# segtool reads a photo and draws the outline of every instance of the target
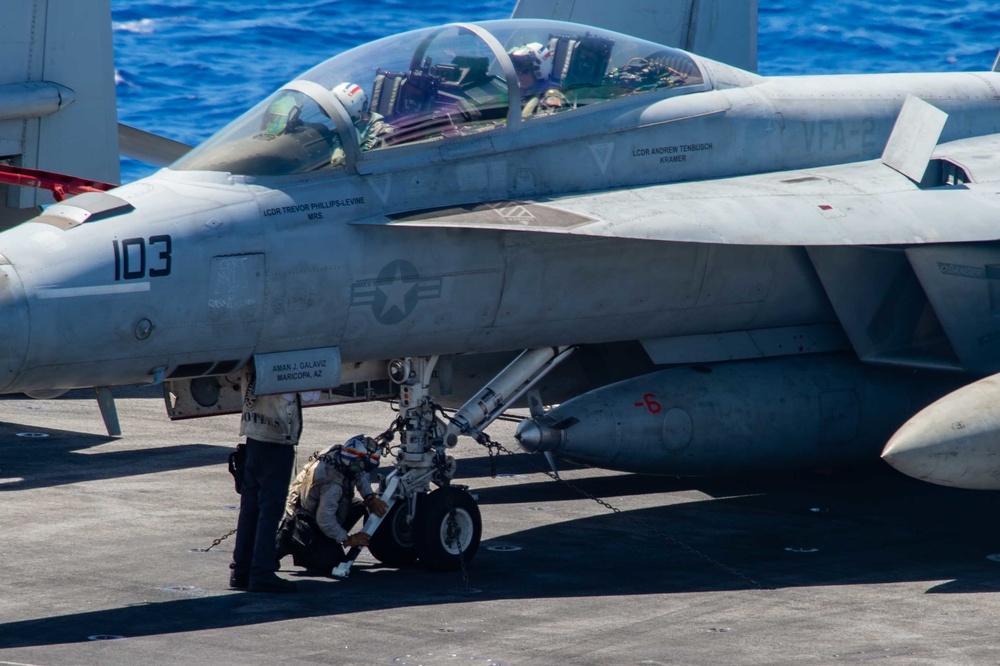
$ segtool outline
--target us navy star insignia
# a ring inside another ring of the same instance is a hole
[[[377,278],[356,281],[352,286],[351,306],[371,305],[374,318],[383,325],[391,325],[399,323],[408,317],[415,309],[419,301],[440,297],[442,277],[422,277],[413,264],[405,260],[396,260],[386,265],[380,272]]]

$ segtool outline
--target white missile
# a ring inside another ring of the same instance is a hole
[[[909,420],[892,436],[882,453],[882,458],[895,469],[914,478],[941,485],[971,489],[1000,489],[1000,375],[995,375],[960,388],[928,406]]]

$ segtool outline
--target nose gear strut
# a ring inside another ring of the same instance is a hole
[[[390,379],[400,386],[399,414],[390,428],[376,439],[387,454],[391,452],[389,444],[397,432],[401,434],[401,444],[395,452],[395,467],[383,479],[381,499],[388,505],[383,518],[371,514],[362,530],[373,537],[373,556],[385,555],[385,561],[401,562],[412,561],[414,553],[427,567],[437,570],[455,570],[461,568],[474,556],[481,538],[482,522],[478,507],[464,486],[451,485],[458,464],[446,451],[457,444],[458,435],[467,435],[481,442],[486,427],[490,424],[571,353],[572,346],[525,350],[449,419],[430,396],[430,382],[439,357],[415,357],[391,361],[389,368]],[[361,549],[355,546],[332,572],[335,577],[346,578]],[[387,517],[390,527],[376,534],[376,530]],[[431,493],[431,483],[439,487]]]

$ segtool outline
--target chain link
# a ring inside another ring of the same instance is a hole
[[[440,453],[434,457],[434,463],[438,472],[437,477],[441,486],[441,491],[446,493],[445,499],[447,514],[447,520],[445,546],[449,546],[454,543],[456,548],[466,591],[471,591],[470,581],[461,541],[461,528],[458,523],[457,514],[447,469],[446,456]],[[434,408],[441,409],[435,405]]]
[[[759,590],[772,590],[753,578],[696,549],[688,544],[625,512],[603,499],[598,497],[550,471],[532,463],[536,471],[562,484],[579,494],[594,501],[608,510],[621,516],[698,558],[727,573],[742,580],[750,586]],[[472,432],[451,416],[439,404],[431,403],[432,408],[439,413],[447,421],[460,427],[462,433],[472,437],[477,443],[486,448],[490,462],[491,476],[496,479],[498,454],[517,455],[482,431]],[[452,542],[452,534],[459,534],[453,501],[449,491],[447,498],[448,517],[448,545]],[[466,587],[469,590],[469,578],[464,557],[460,554],[459,558]],[[395,421],[386,433],[391,436],[391,432],[402,428],[401,424]],[[461,552],[460,541],[458,547]]]
[[[499,458],[499,454],[502,448],[494,443],[493,440],[484,434],[484,442],[477,438],[476,441],[486,448],[490,462],[490,474],[492,478],[497,478],[497,462]]]
[[[561,483],[579,494],[592,500],[609,510],[646,529],[674,545],[690,553],[716,567],[744,581],[754,588],[760,590],[772,590],[756,580],[708,555],[703,553],[686,543],[676,538],[666,534],[644,521],[622,511],[605,500],[594,495],[550,471],[533,464],[538,472]],[[498,455],[494,450],[510,455],[516,455],[516,453],[507,449],[503,445],[489,437],[486,433],[479,433],[480,437],[475,437],[476,441],[487,448],[491,463],[491,476],[496,478],[496,459]]]
[[[237,529],[234,529],[222,536],[214,540],[211,545],[206,548],[202,549],[198,549],[199,552],[209,552],[213,548],[219,545],[226,539],[236,533]]]
[[[381,434],[375,439],[388,451],[389,445],[396,433],[402,430],[402,422],[397,417],[393,422],[388,429]],[[208,548],[200,549],[195,549],[199,552],[208,552],[236,533],[238,529],[234,528],[233,530],[215,539]],[[466,584],[468,585],[467,575],[466,577]],[[462,562],[464,570],[464,558]],[[449,503],[451,500],[449,493]]]
[[[446,497],[446,507],[448,511],[448,518],[446,546],[454,542],[459,553],[458,556],[462,575],[466,591],[471,591],[470,579],[461,542],[461,529],[458,523],[455,507],[450,487],[445,487]]]

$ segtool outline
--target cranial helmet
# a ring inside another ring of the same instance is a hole
[[[370,472],[378,467],[380,460],[379,449],[374,440],[359,434],[350,439],[342,445],[338,454],[339,461],[343,468],[354,474],[359,474],[363,472]]]
[[[368,100],[367,96],[363,90],[359,85],[353,83],[345,82],[334,87],[331,92],[345,108],[353,122],[358,122],[367,108]]]
[[[532,74],[535,80],[544,80],[549,78],[552,68],[553,52],[542,44],[537,42],[533,42],[511,49],[508,53],[520,79],[523,75]]]

